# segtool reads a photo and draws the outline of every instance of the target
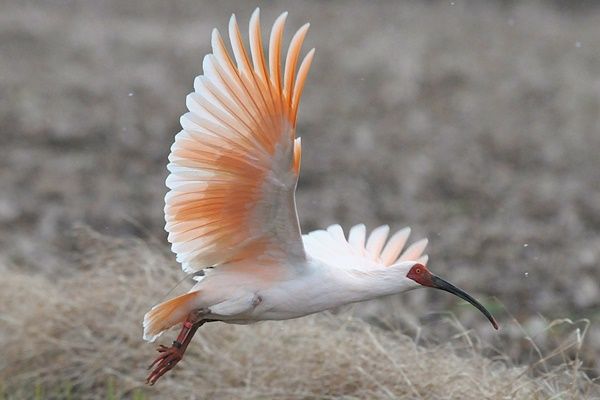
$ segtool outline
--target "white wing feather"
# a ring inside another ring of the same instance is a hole
[[[422,239],[412,244],[403,252],[402,251],[410,234],[410,228],[405,228],[398,231],[386,242],[390,230],[388,225],[381,226],[373,230],[367,239],[365,224],[359,224],[351,228],[347,240],[340,225],[333,225],[324,230],[317,230],[302,236],[306,255],[335,267],[342,268],[367,269],[390,266],[402,261],[416,261],[426,266],[429,257],[423,253],[428,243],[428,239]]]

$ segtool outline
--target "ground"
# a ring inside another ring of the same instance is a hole
[[[303,139],[303,160],[297,200],[303,232],[340,222],[346,228],[361,221],[372,227],[386,223],[397,229],[410,224],[416,238],[429,236],[430,270],[471,292],[495,312],[502,327],[497,334],[479,314],[448,295],[424,290],[355,307],[353,314],[415,335],[424,322],[426,331],[438,330],[439,312],[452,311],[464,326],[517,362],[529,362],[531,348],[523,332],[535,337],[542,350],[551,350],[558,339],[545,328],[555,318],[590,319],[582,356],[593,377],[600,371],[600,167],[600,9],[591,2],[573,7],[570,2],[480,2],[459,0],[452,2],[260,2],[265,27],[282,11],[289,11],[288,32],[309,20],[312,24],[305,48],[318,48],[300,109],[298,132]],[[0,2],[0,262],[11,275],[15,271],[62,281],[83,270],[77,226],[84,225],[110,236],[142,238],[158,251],[168,253],[162,215],[166,158],[195,75],[200,74],[203,55],[209,51],[210,30],[216,26],[226,33],[227,18],[234,11],[244,26],[254,6],[245,2],[153,1],[94,1]]]

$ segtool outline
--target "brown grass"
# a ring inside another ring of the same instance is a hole
[[[232,326],[219,323],[209,324],[200,331],[181,364],[152,388],[144,387],[145,367],[155,357],[154,346],[141,340],[141,319],[147,309],[165,296],[167,290],[175,285],[181,273],[169,258],[151,249],[148,243],[129,240],[117,241],[81,231],[86,248],[80,255],[83,268],[62,279],[16,272],[4,266],[2,273],[4,290],[0,292],[0,302],[4,309],[0,323],[0,344],[3,354],[0,360],[0,382],[7,398],[32,398],[37,389],[36,398],[106,398],[108,389],[117,398],[268,398],[469,399],[541,399],[552,398],[569,399],[592,398],[600,393],[579,369],[579,361],[568,361],[534,378],[530,372],[537,369],[536,365],[515,367],[503,357],[485,358],[475,338],[468,332],[458,332],[454,339],[440,344],[423,346],[398,331],[379,329],[344,312],[338,315],[324,314],[290,321],[262,323],[249,326]],[[557,350],[562,353],[580,345],[582,332],[575,329],[576,339]],[[162,340],[166,344],[173,337],[172,333]],[[68,387],[71,395],[63,395]]]

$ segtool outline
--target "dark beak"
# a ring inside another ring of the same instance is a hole
[[[468,302],[481,311],[487,318],[491,323],[496,330],[498,329],[498,324],[494,318],[485,307],[467,293],[448,282],[432,274],[431,279],[432,287],[446,291],[451,293],[459,297]]]

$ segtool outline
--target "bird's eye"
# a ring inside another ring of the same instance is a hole
[[[419,268],[418,268],[414,271],[418,274],[422,273],[421,272],[421,269]]]

